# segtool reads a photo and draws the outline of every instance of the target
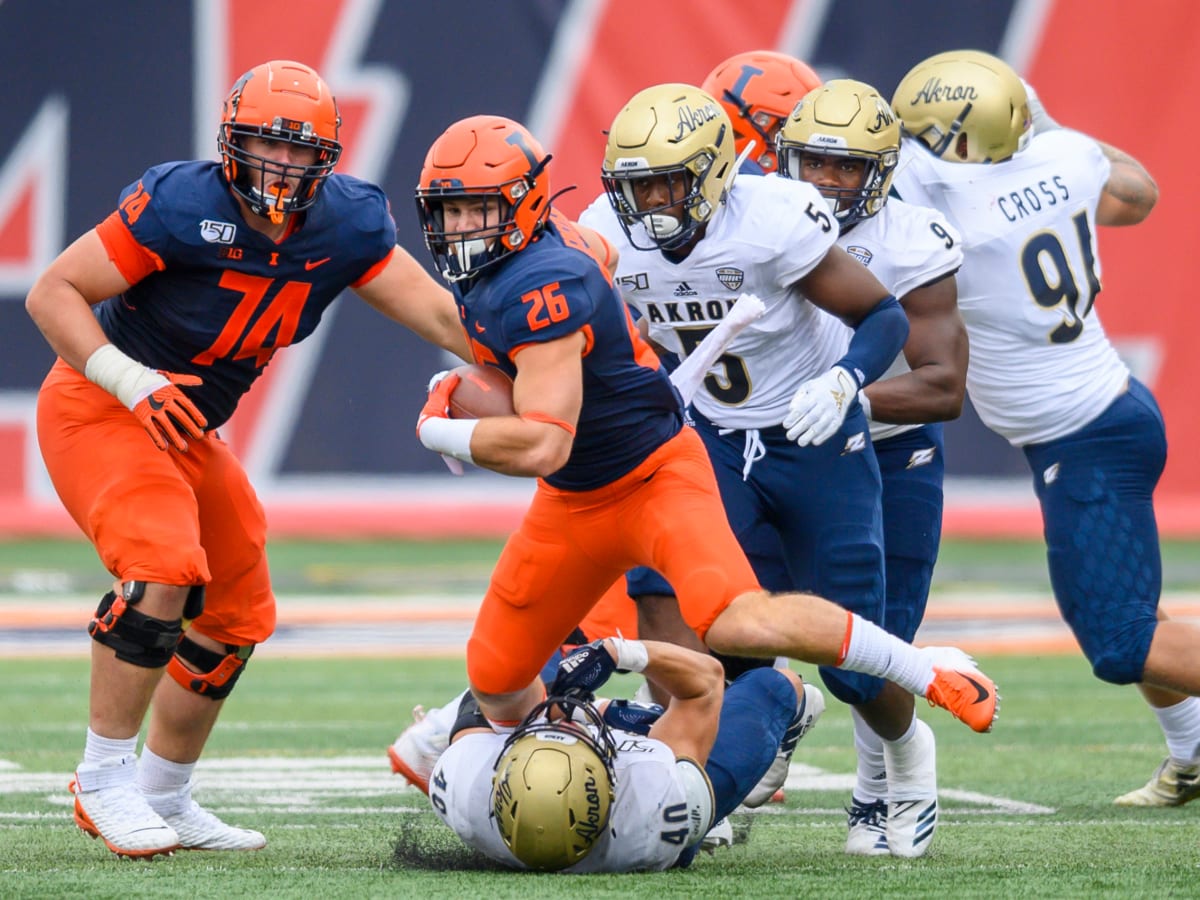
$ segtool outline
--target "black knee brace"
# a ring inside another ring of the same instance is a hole
[[[188,690],[213,700],[220,700],[228,696],[234,687],[254,649],[254,645],[224,645],[224,653],[208,649],[193,641],[185,634],[179,641],[174,654],[169,661],[167,671],[177,683]],[[194,671],[186,666],[185,662],[195,667],[199,671]]]
[[[101,600],[94,617],[88,626],[88,632],[95,641],[113,649],[118,659],[137,666],[147,668],[161,668],[171,660],[182,633],[182,619],[167,621],[143,614],[133,607],[144,598],[145,582],[126,582],[121,597],[110,591]]]

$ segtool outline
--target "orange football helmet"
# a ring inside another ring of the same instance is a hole
[[[756,141],[753,159],[766,172],[776,171],[777,163],[774,137],[798,101],[808,92],[822,83],[815,71],[797,58],[775,51],[757,50],[740,53],[730,57],[714,68],[700,86],[723,104],[733,124],[736,153],[740,156],[751,139]]]
[[[303,63],[275,59],[252,68],[237,80],[224,102],[218,140],[224,175],[234,191],[247,202],[255,214],[269,217],[274,223],[282,222],[284,215],[308,208],[315,202],[325,181],[332,172],[343,150],[337,136],[341,122],[334,96],[317,72]],[[310,165],[295,165],[271,160],[246,150],[242,142],[247,136],[286,142],[316,149],[316,161]],[[289,178],[300,178],[294,193],[282,183]]]
[[[415,194],[425,240],[441,276],[451,283],[475,276],[507,255],[526,247],[544,226],[550,212],[549,156],[528,130],[511,119],[489,114],[462,119],[445,130],[428,149]],[[449,232],[444,227],[443,204],[448,200],[483,202],[483,225],[473,230]],[[487,218],[496,212],[493,222]]]

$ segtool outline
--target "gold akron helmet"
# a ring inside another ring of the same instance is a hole
[[[615,747],[607,727],[593,706],[559,698],[549,698],[537,706],[510,736],[495,767],[492,791],[493,811],[501,838],[516,858],[531,869],[552,871],[567,868],[585,858],[605,832],[614,798],[614,769]],[[569,704],[577,711],[573,722],[547,720],[552,705]]]
[[[805,154],[863,159],[865,164],[861,186],[857,188],[821,187],[822,194],[835,201],[835,214],[844,229],[863,218],[873,216],[885,203],[898,160],[901,131],[899,123],[885,99],[870,85],[850,79],[835,79],[807,93],[787,119],[776,139],[782,177],[802,180],[802,161]]]
[[[960,50],[942,53],[928,58],[911,69],[897,87],[892,104],[907,133],[923,143],[935,155],[952,162],[1000,162],[1024,147],[1031,130],[1031,117],[1025,87],[1018,75],[1008,64],[996,57],[980,51]]]
[[[601,177],[608,197],[633,245],[641,249],[675,249],[688,243],[699,228],[711,219],[724,199],[735,170],[734,131],[727,113],[713,97],[697,87],[684,84],[664,84],[645,89],[632,97],[614,119],[608,135]],[[640,210],[634,191],[635,182],[657,177],[666,178],[667,201]],[[645,229],[645,238],[635,233],[639,225]]]

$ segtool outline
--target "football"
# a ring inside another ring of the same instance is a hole
[[[450,373],[459,375],[461,380],[450,395],[449,406],[450,417],[458,419],[474,419],[492,416],[514,415],[512,391],[513,387],[512,380],[498,368],[484,365],[468,364],[452,369]]]

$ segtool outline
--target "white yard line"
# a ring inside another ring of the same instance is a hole
[[[389,816],[429,811],[427,802],[401,778],[390,773],[384,754],[378,756],[225,758],[200,761],[196,769],[197,797],[219,814],[254,815]],[[67,789],[70,773],[24,771],[10,761],[0,760],[0,806],[7,798],[41,796],[45,808],[19,812],[0,810],[0,824],[40,823],[63,820],[72,799]],[[955,808],[951,813],[1049,815],[1057,810],[1020,800],[955,789],[941,789],[938,795],[967,805],[966,809]],[[837,774],[794,762],[784,788],[791,791],[834,792],[847,796],[854,784],[854,774]],[[814,816],[843,815],[841,807],[826,809],[776,807],[766,806],[754,814]],[[356,801],[392,799],[389,805],[363,805]]]

